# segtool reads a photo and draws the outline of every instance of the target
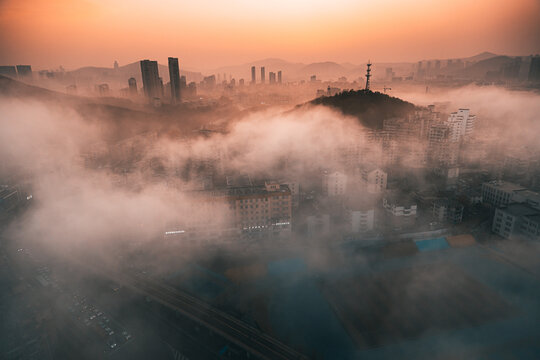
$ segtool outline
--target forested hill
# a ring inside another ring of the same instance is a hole
[[[328,106],[339,110],[346,115],[356,116],[364,126],[374,129],[381,129],[383,125],[383,120],[396,117],[402,117],[414,111],[415,105],[395,97],[392,97],[382,93],[363,90],[352,91],[345,91],[334,96],[325,96],[314,99],[308,104]]]

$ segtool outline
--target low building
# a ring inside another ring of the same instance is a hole
[[[379,199],[377,197],[373,196],[359,194],[355,196],[347,197],[346,206],[350,219],[350,231],[353,233],[363,233],[373,231],[375,224],[375,216],[376,204]]]
[[[365,209],[363,210],[351,210],[351,232],[356,233],[361,233],[371,231],[374,229],[375,217],[375,209]]]
[[[432,214],[433,218],[440,222],[447,222],[453,224],[457,224],[462,222],[463,216],[464,207],[459,201],[444,198],[442,199],[438,199],[433,202],[432,209]]]
[[[234,187],[227,189],[226,200],[229,204],[235,215],[235,225],[244,232],[270,231],[276,235],[290,233],[291,228],[292,208],[292,198],[289,186],[270,181],[261,186]]]
[[[540,208],[540,194],[536,193],[516,184],[497,180],[488,182],[482,184],[482,201],[490,204],[496,207],[501,207],[513,202],[522,203],[527,203],[533,207]]]
[[[540,239],[540,210],[525,203],[511,203],[503,207],[496,209],[492,227],[493,232],[505,238],[527,238],[536,240]]]
[[[307,232],[309,236],[324,236],[330,234],[330,214],[317,214],[311,215],[306,217],[307,228]]]
[[[383,207],[388,219],[395,229],[405,226],[409,226],[415,224],[417,213],[417,202],[409,196],[398,192],[387,192],[383,197]]]
[[[231,179],[227,179],[227,187],[209,190],[191,191],[185,193],[193,197],[192,219],[185,218],[177,223],[168,224],[165,233],[166,238],[183,238],[190,242],[202,243],[215,240],[223,241],[236,239],[243,235],[280,236],[288,236],[291,232],[292,210],[292,198],[289,186],[268,180],[262,185],[253,185],[248,177],[248,183],[238,186],[238,180],[242,183],[243,179]]]

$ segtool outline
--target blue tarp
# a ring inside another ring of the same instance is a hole
[[[440,250],[449,248],[449,246],[445,238],[443,237],[442,237],[434,239],[422,240],[415,241],[415,243],[419,251],[423,251]]]

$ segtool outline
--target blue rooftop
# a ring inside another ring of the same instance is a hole
[[[444,250],[442,249],[444,249],[450,248],[445,238],[443,237],[442,237],[434,239],[422,240],[415,241],[415,243],[419,251]]]

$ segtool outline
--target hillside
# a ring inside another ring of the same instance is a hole
[[[0,75],[0,98],[15,99],[22,101],[28,101],[31,107],[37,102],[60,109],[72,109],[87,121],[98,124],[105,140],[115,142],[139,134],[149,132],[164,134],[180,132],[186,136],[191,136],[195,130],[219,120],[223,121],[239,116],[238,109],[229,104],[219,104],[205,108],[193,108],[188,105],[173,107],[166,104],[157,109],[134,103],[124,99],[85,97],[65,94],[23,83],[13,79]]]
[[[486,74],[489,72],[498,72],[503,65],[513,62],[513,58],[506,56],[496,56],[483,60],[479,61],[464,69],[460,71],[460,75],[474,78],[481,79],[485,78]]]
[[[326,79],[330,79],[332,78],[336,79],[342,76],[348,75],[348,70],[341,65],[334,62],[325,62],[313,63],[305,66],[299,70],[299,75],[307,78],[312,75],[317,75],[318,78]]]
[[[331,97],[320,97],[311,101],[309,104],[314,105],[321,105],[331,107],[340,111],[344,114],[357,117],[364,126],[373,129],[381,129],[385,119],[404,116],[414,111],[415,105],[397,98],[378,92],[367,91],[363,90],[354,91],[346,91]]]
[[[466,61],[472,62],[476,62],[485,60],[499,56],[499,55],[489,52],[483,52],[476,55],[462,59],[463,61],[468,62]]]

